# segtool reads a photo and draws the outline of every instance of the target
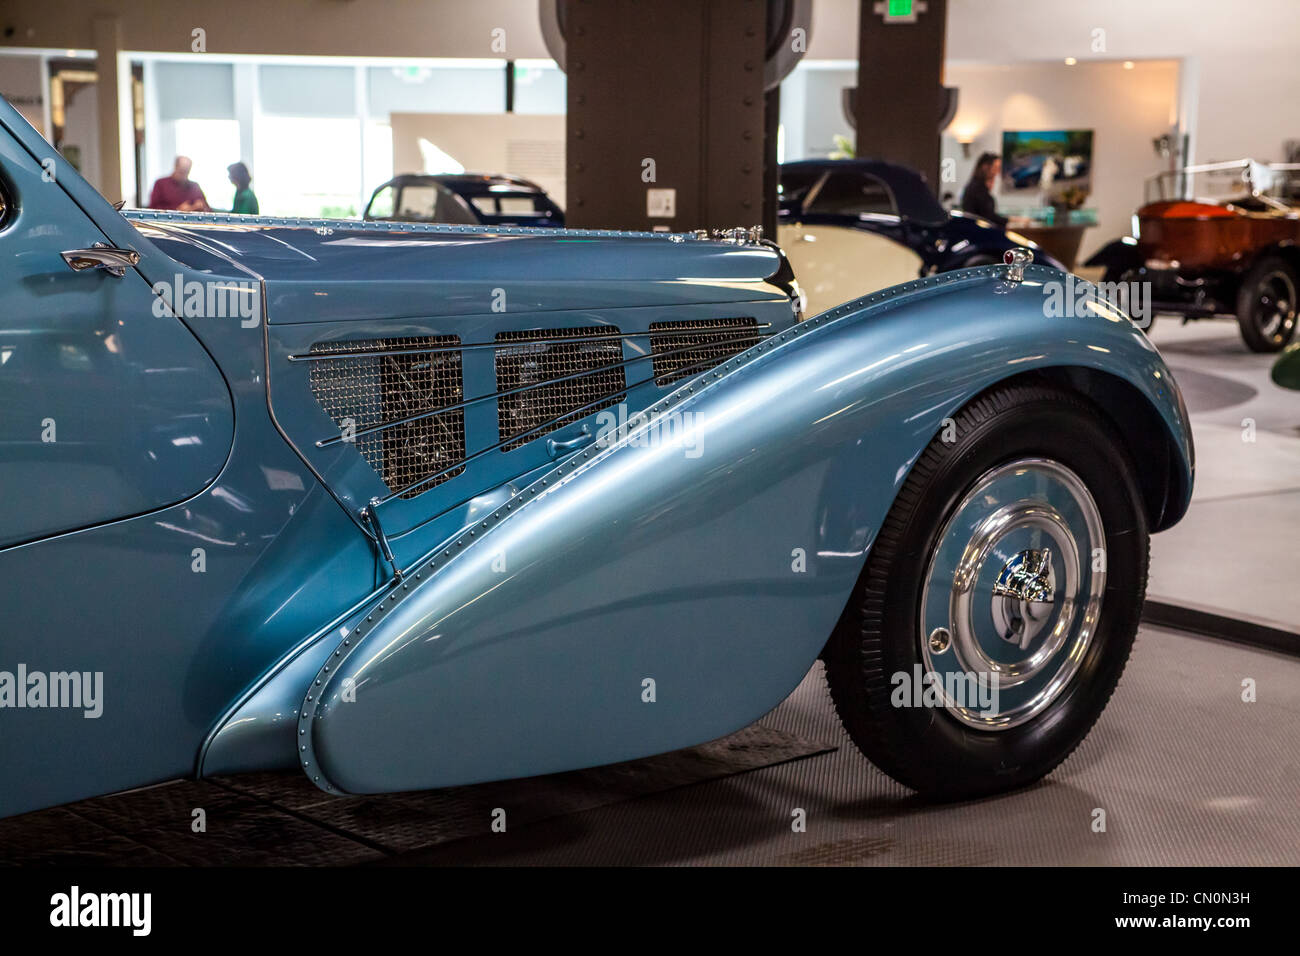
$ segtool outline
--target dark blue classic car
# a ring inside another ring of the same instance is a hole
[[[564,213],[541,187],[525,179],[511,175],[465,173],[432,175],[408,174],[398,176],[377,188],[371,196],[363,216],[364,220],[465,224],[554,227],[564,226]]]
[[[1060,274],[1034,265],[990,266],[915,280],[807,317],[785,256],[750,232],[681,235],[115,211],[8,105],[0,105],[0,605],[0,815],[171,779],[295,767],[327,793],[381,793],[555,772],[664,752],[724,735],[763,716],[824,656],[836,706],[863,754],[909,787],[948,798],[1029,784],[1066,759],[1102,712],[1129,655],[1146,584],[1148,535],[1178,521],[1192,492],[1192,448],[1185,409],[1167,366],[1129,319],[1101,299],[1066,317],[1044,312],[1044,291]]]
[[[945,211],[920,175],[906,167],[875,160],[805,160],[781,165],[778,240],[791,259],[812,308],[823,308],[921,276],[1002,261],[1007,250],[1022,248],[1031,249],[1037,262],[1063,270],[1062,264],[1039,249],[1032,241],[969,214]]]

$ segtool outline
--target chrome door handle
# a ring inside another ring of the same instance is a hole
[[[122,249],[109,246],[105,243],[98,242],[89,248],[68,250],[61,252],[61,256],[70,268],[78,272],[93,269],[101,269],[117,277],[123,277],[127,269],[136,265],[140,259],[139,253],[133,250]]]
[[[580,447],[591,439],[589,426],[584,424],[579,435],[572,439],[564,441],[557,441],[553,439],[548,439],[546,445],[548,455],[553,459]]]

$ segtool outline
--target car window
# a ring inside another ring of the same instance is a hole
[[[801,202],[811,188],[822,176],[824,169],[820,168],[799,168],[783,167],[780,174],[779,188],[781,201],[788,201]]]
[[[814,198],[813,202],[807,211],[811,213],[846,215],[876,214],[898,215],[897,207],[891,192],[881,180],[869,174],[848,170],[841,170],[831,174]]]
[[[402,188],[399,195],[399,207],[394,218],[406,221],[450,223],[455,224],[471,224],[477,221],[468,205],[452,192],[441,185],[430,183],[409,185]]]
[[[396,215],[403,220],[428,221],[435,221],[437,205],[442,192],[439,187],[432,185],[409,185],[402,188],[400,195],[400,203]]]
[[[470,196],[465,198],[473,206],[476,211],[482,215],[496,215],[497,211],[494,197],[490,196]]]
[[[517,194],[513,195],[501,195],[497,196],[501,214],[516,216],[526,216],[541,215],[545,213],[545,209],[540,208],[536,197],[531,194]]]
[[[385,185],[372,198],[367,214],[370,218],[381,219],[387,219],[392,217],[394,208],[395,189],[390,185]]]

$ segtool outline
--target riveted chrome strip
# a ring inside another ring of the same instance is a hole
[[[618,333],[566,338],[542,338],[512,341],[510,345],[574,344],[642,338],[653,338],[665,335],[708,335],[723,332],[748,335],[754,330],[771,328],[771,323],[762,323],[740,329],[701,330],[681,333],[670,330],[647,332]],[[349,358],[366,358],[405,354],[434,354],[442,352],[478,349],[500,349],[503,343],[497,341],[488,343],[465,343],[459,346],[445,346],[415,349],[402,349],[348,352],[330,352],[326,351],[292,354],[286,357],[290,362],[311,361],[325,361]],[[346,344],[347,340],[339,340],[338,344]]]

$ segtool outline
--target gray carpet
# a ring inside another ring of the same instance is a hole
[[[467,838],[491,836],[492,812],[498,807],[506,810],[507,831],[553,818],[829,752],[837,745],[777,730],[760,722],[715,742],[642,760],[549,776],[395,795],[337,798],[323,793],[297,771],[180,782],[82,802],[0,821],[0,865],[329,865],[362,863]],[[206,830],[196,833],[192,825],[196,807],[206,814]]]
[[[843,736],[828,701],[820,663],[765,723],[795,736],[841,740],[842,746],[831,754],[544,822],[497,840],[470,840],[405,857],[395,862],[451,864],[828,865],[1294,865],[1300,862],[1300,749],[1300,659],[1147,627],[1143,629],[1124,678],[1102,719],[1078,751],[1043,783],[1022,792],[958,805],[926,805],[865,762]],[[1257,680],[1258,702],[1241,701],[1242,679]],[[806,811],[807,832],[791,832],[794,808]],[[1106,810],[1106,832],[1092,832],[1093,810]]]

